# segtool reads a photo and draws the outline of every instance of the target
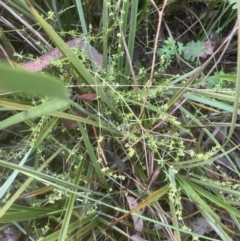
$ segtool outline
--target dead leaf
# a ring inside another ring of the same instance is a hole
[[[132,216],[133,221],[134,225],[134,228],[137,233],[141,233],[143,229],[143,220],[140,218],[133,215]],[[126,197],[129,207],[130,211],[131,210],[137,207],[138,206],[138,202],[137,201],[134,197],[128,196]],[[136,213],[141,214],[141,211],[137,211]]]
[[[206,58],[208,54],[209,55],[212,55],[213,53],[213,47],[210,41],[206,41],[205,43],[204,41],[204,49],[205,47],[204,51],[199,52],[197,56],[199,57]]]
[[[68,131],[78,128],[78,122],[73,120],[62,118],[60,118],[61,121],[65,127]],[[86,115],[80,111],[78,110],[75,111],[70,114],[75,115],[82,117],[85,117]]]
[[[52,64],[52,60],[57,60],[62,57],[62,53],[61,52],[58,48],[55,48],[50,51],[36,59],[32,60],[26,62],[21,64],[22,67],[27,70],[34,72],[38,72],[43,70]],[[87,56],[88,56],[88,50],[86,47],[85,41],[83,37],[79,37],[74,39],[67,42],[66,41],[66,45],[70,48],[78,47],[84,51]],[[103,62],[103,56],[94,47],[90,45],[93,57],[98,66],[101,67]]]
[[[160,165],[150,176],[147,181],[148,186],[150,187],[155,180],[158,176],[162,168]]]
[[[194,232],[200,235],[208,234],[209,232],[213,231],[213,229],[209,223],[202,217],[197,217],[191,221],[190,226],[193,231]]]
[[[95,93],[87,93],[89,94],[84,94],[79,96],[80,99],[85,100],[92,100],[96,98],[97,96],[97,94]]]
[[[136,214],[139,210],[142,214],[142,211],[141,210],[152,203],[156,201],[161,197],[167,193],[169,189],[169,185],[165,185],[165,186],[157,190],[152,193],[140,203],[137,207],[132,210],[131,210],[115,220],[111,222],[111,224],[104,229],[105,232],[109,229],[116,225],[122,220],[130,215],[135,212]]]
[[[211,41],[207,41],[204,43],[204,47],[206,48],[206,54],[208,55],[212,55],[213,53],[213,47]]]
[[[131,238],[133,241],[149,241],[145,239],[144,239],[137,235],[132,235]]]

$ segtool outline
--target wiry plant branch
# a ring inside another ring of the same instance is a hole
[[[146,93],[145,99],[144,99],[140,113],[138,117],[140,119],[144,111],[146,102],[149,94],[150,89],[152,85],[152,81],[154,72],[154,68],[156,59],[156,54],[157,50],[158,40],[159,37],[162,20],[164,10],[167,4],[167,0],[165,0],[161,9],[158,8],[153,0],[151,0],[151,2],[156,9],[156,10],[158,13],[159,18],[155,41],[154,44],[153,57],[151,69],[150,79],[148,81],[148,87]]]

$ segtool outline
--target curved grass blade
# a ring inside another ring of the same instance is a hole
[[[2,186],[1,185],[0,192],[0,198],[1,200],[4,195],[5,195],[7,191],[15,180],[15,179],[19,172],[16,169],[8,178]],[[30,148],[30,149],[25,155],[22,159],[19,164],[19,166],[23,166],[32,150],[32,148]]]
[[[84,12],[82,6],[81,0],[76,0],[76,6],[80,21],[82,29],[84,36],[87,36],[89,34],[87,30],[87,25],[85,19]],[[87,51],[89,58],[91,61],[92,70],[95,72],[96,72],[96,66],[95,64],[93,55],[91,46],[90,45],[89,40],[90,39],[86,38],[85,42],[87,49]],[[101,65],[103,64],[102,62]]]
[[[240,88],[240,49],[238,46],[237,57],[237,71],[236,82],[234,103],[232,117],[231,125],[230,127],[229,134],[228,134],[226,142],[223,144],[225,145],[228,143],[235,129],[235,128],[237,121],[237,117],[239,113],[239,106]],[[237,30],[238,28],[239,29],[240,23],[240,9],[239,7],[240,1],[238,1],[238,19],[234,28],[235,28],[237,24]],[[240,31],[238,30],[238,41],[240,38]]]
[[[138,2],[138,1],[139,0],[134,0],[136,1],[132,1],[131,11],[130,28],[128,42],[128,50],[131,61],[132,60],[134,48],[135,40],[136,31],[137,21]],[[133,64],[131,63],[127,63],[126,61],[125,72],[125,76],[129,76],[130,74],[130,64]],[[130,83],[125,82],[125,85]]]
[[[34,179],[34,177],[29,177],[22,185],[12,196],[6,203],[0,211],[0,218],[4,217],[3,216],[11,206],[21,194],[30,184]],[[55,157],[63,150],[61,149],[60,149],[54,153],[37,171],[40,172],[51,162],[54,158]]]
[[[80,122],[79,124],[79,129],[82,135],[83,140],[87,149],[89,155],[93,165],[98,176],[102,182],[103,184],[107,189],[110,188],[110,187],[105,178],[104,177],[103,172],[102,172],[99,164],[97,158],[94,153],[93,148],[85,131],[82,124]]]
[[[97,117],[88,111],[86,110],[76,103],[72,101],[69,103],[74,107],[93,119],[97,120],[95,121],[93,121],[87,118],[86,118],[72,114],[64,113],[65,112],[56,111],[49,113],[48,114],[55,117],[62,118],[83,123],[99,127],[101,126],[101,128],[111,131],[112,133],[119,134],[119,132],[114,129],[112,128],[114,127],[109,126],[109,123],[108,123],[103,120],[102,119],[100,123],[99,117]],[[26,111],[32,108],[32,106],[19,103],[10,101],[6,99],[0,99],[0,106],[6,107],[6,108],[14,110],[19,110]]]
[[[170,186],[166,185],[165,186],[160,189],[159,189],[151,194],[134,208],[132,210],[125,214],[120,217],[111,223],[105,230],[105,231],[118,223],[122,220],[130,215],[135,213],[139,211],[152,203],[156,201],[161,197],[166,194],[169,189],[169,187]]]
[[[59,234],[58,240],[61,241],[65,241],[66,239],[69,226],[70,222],[70,218],[71,218],[74,205],[76,198],[76,193],[71,193],[68,203],[67,208],[66,210],[64,219],[62,223],[62,227]],[[84,168],[83,161],[80,161],[77,170],[77,174],[74,181],[75,185],[78,185],[80,180],[81,174]],[[73,188],[73,191],[76,192],[77,192],[77,188]],[[79,144],[75,145],[78,146],[78,145]]]
[[[14,69],[4,64],[0,64],[0,91],[13,91],[22,94],[31,95],[46,96],[56,98],[65,99],[69,99],[69,94],[68,90],[64,85],[64,84],[57,79],[53,77],[41,74],[33,73],[18,69]]]
[[[176,176],[176,178],[181,187],[189,198],[195,202],[199,210],[208,222],[216,232],[223,240],[230,241],[232,240],[223,229],[222,226],[221,221],[219,217],[213,210],[198,194],[192,187],[191,183],[186,181],[180,176]]]
[[[231,206],[215,195],[214,195],[198,186],[199,185],[193,184],[193,183],[186,180],[183,180],[187,183],[198,193],[202,196],[206,198],[211,202],[218,205],[220,207],[228,211],[228,212],[232,212],[235,216],[240,217],[240,211]],[[181,178],[183,178],[182,175]]]
[[[232,105],[228,105],[225,103],[224,103],[214,100],[204,97],[196,95],[193,95],[183,94],[183,97],[185,97],[189,99],[190,100],[198,102],[202,104],[210,105],[210,106],[218,108],[218,109],[232,113],[235,111]],[[240,114],[240,110],[238,108],[237,110],[237,114]]]
[[[63,99],[55,99],[48,102],[38,106],[31,108],[30,109],[17,114],[4,120],[5,121],[0,122],[0,130],[4,129],[10,126],[29,119],[51,113],[59,109],[65,108],[69,103],[69,100]]]

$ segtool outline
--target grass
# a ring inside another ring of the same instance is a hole
[[[3,55],[15,69],[5,64],[0,65],[1,112],[0,155],[1,180],[0,199],[0,220],[2,232],[8,227],[16,226],[24,240],[201,240],[239,240],[240,215],[239,206],[239,136],[239,75],[236,31],[239,25],[235,22],[237,10],[233,9],[230,1],[214,1],[210,3],[179,1],[85,1],[34,1],[23,1],[0,1],[2,16],[9,19],[8,23],[1,22],[1,38]],[[65,57],[52,61],[48,68],[39,73],[32,73],[21,68],[21,58],[34,59],[49,51],[49,46],[57,47]],[[83,50],[68,47],[69,36],[82,38],[87,47]],[[103,55],[101,68],[95,62],[93,46]],[[140,56],[139,51],[150,52],[149,63],[143,60],[147,55]]]

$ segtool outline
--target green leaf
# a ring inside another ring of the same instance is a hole
[[[171,59],[171,57],[175,54],[176,50],[176,41],[172,39],[174,38],[169,37],[168,39],[164,41],[164,44],[162,48],[158,49],[157,53],[161,56],[161,55],[165,55],[166,59]]]
[[[228,0],[229,4],[233,5],[232,6],[232,9],[237,9],[237,0]]]
[[[6,64],[0,64],[0,91],[12,91],[23,94],[28,95],[36,95],[52,97],[64,99],[69,99],[69,94],[68,90],[64,85],[64,84],[57,79],[53,77],[44,74],[33,73],[18,69],[14,69],[11,67],[4,65]]]
[[[207,50],[205,46],[204,47],[204,42],[202,41],[196,41],[198,42],[190,41],[192,42],[188,42],[185,48],[184,54],[184,58],[187,60],[189,60],[194,61],[197,57],[201,57],[203,53],[204,54]]]
[[[184,43],[178,42],[177,41],[177,45],[178,49],[177,47],[178,51],[178,54],[181,55],[182,55],[182,54],[185,50],[185,48],[183,44]]]
[[[7,127],[29,119],[50,113],[68,106],[70,102],[68,89],[64,85],[64,84],[57,79],[53,77],[41,74],[28,72],[23,70],[13,69],[3,64],[0,67],[1,76],[0,77],[0,91],[11,91],[23,94],[28,95],[46,96],[56,98],[45,103],[14,115],[0,122],[0,130],[7,128]],[[4,103],[1,100],[0,104],[4,105]]]

